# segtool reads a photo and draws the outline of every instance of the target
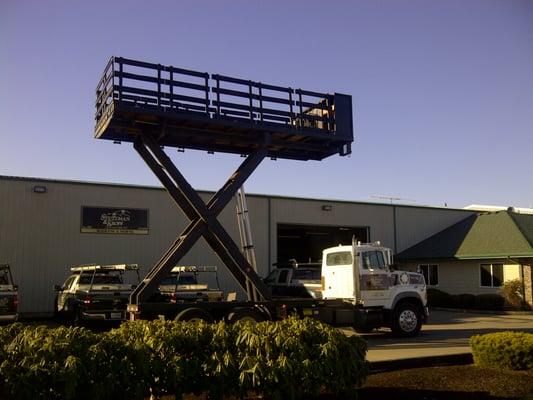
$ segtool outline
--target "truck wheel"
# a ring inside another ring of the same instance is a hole
[[[241,309],[239,310],[235,310],[229,313],[227,318],[230,323],[234,323],[238,321],[247,321],[255,323],[265,321],[266,319],[264,315],[258,311],[254,309]]]
[[[421,328],[421,317],[419,309],[417,306],[411,303],[405,302],[397,306],[393,313],[392,331],[395,336],[406,337],[411,337],[417,335]]]
[[[197,322],[204,321],[208,323],[213,322],[213,317],[206,311],[202,309],[198,308],[189,308],[184,310],[177,314],[173,321]]]

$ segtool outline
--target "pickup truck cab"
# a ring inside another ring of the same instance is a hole
[[[9,264],[0,264],[0,322],[10,322],[18,320],[18,286],[14,284]]]
[[[321,299],[321,267],[320,263],[299,264],[294,260],[290,264],[276,265],[277,267],[262,281],[270,288],[272,296],[277,297],[287,297],[308,298]]]
[[[177,266],[172,269],[170,274],[159,284],[159,293],[162,300],[174,304],[178,302],[211,301],[223,301],[223,293],[220,288],[216,266]],[[209,280],[212,286],[211,288],[208,283],[199,283],[200,280],[205,282]]]
[[[125,319],[125,313],[130,294],[140,281],[138,264],[115,264],[111,265],[83,265],[70,268],[72,273],[63,284],[54,286],[56,292],[55,309],[57,316],[71,320],[76,326],[88,321],[121,321]]]

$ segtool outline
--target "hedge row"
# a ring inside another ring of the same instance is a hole
[[[522,332],[500,332],[470,337],[470,343],[475,364],[482,366],[513,370],[533,370],[533,334]]]
[[[279,322],[216,324],[152,321],[126,322],[117,329],[102,333],[95,333],[83,328],[54,328],[24,326],[18,323],[0,329],[0,377],[3,381],[6,394],[16,399],[141,399],[151,396],[175,395],[178,399],[188,393],[207,393],[210,398],[220,398],[224,395],[243,396],[253,393],[274,399],[291,399],[312,397],[321,392],[344,395],[354,392],[354,387],[361,385],[367,375],[366,344],[359,336],[347,337],[339,331],[314,320],[290,318]]]
[[[505,300],[503,296],[496,294],[482,294],[478,295],[466,294],[462,294],[452,295],[446,292],[432,288],[427,288],[428,300],[428,305],[431,307],[438,307],[457,308],[468,309],[491,310],[500,310],[504,308]]]

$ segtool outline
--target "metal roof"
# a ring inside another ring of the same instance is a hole
[[[404,261],[426,259],[479,259],[502,258],[533,258],[533,215],[520,214],[507,210],[470,216],[415,245],[401,252],[397,257]]]

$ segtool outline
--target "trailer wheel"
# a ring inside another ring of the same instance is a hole
[[[391,329],[395,336],[406,337],[411,337],[417,335],[421,328],[422,323],[419,309],[416,305],[409,302],[403,302],[396,307],[393,313],[393,317]]]
[[[213,322],[213,317],[206,311],[202,309],[198,308],[189,308],[184,310],[177,314],[173,321],[197,322],[204,321],[208,323]]]
[[[246,321],[256,323],[265,321],[266,317],[262,313],[257,310],[253,309],[239,309],[233,311],[229,313],[227,318],[230,323],[234,323],[238,321]]]

